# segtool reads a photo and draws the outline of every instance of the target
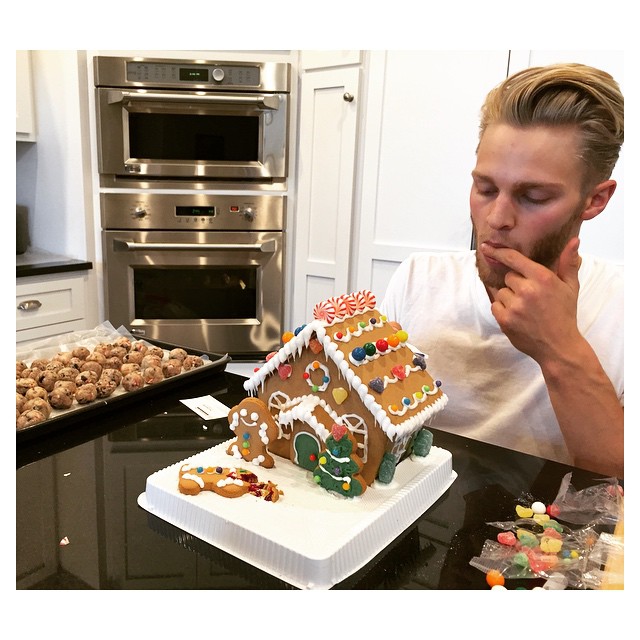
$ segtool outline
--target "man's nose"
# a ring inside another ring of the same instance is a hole
[[[515,210],[512,202],[510,198],[507,194],[500,193],[493,201],[490,206],[490,211],[487,217],[488,224],[494,229],[511,229],[515,224]]]

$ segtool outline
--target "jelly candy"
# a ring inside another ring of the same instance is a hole
[[[516,537],[513,532],[509,531],[505,531],[507,532],[502,532],[497,535],[498,542],[504,545],[510,546],[514,546],[516,543]]]
[[[523,507],[522,505],[516,505],[515,509],[517,514],[519,518],[531,518],[533,515],[533,510],[530,508]]]
[[[500,572],[496,570],[489,570],[486,575],[486,580],[489,586],[493,587],[497,585],[502,586],[505,582],[504,576]]]
[[[540,543],[540,548],[543,552],[548,553],[557,553],[561,550],[562,546],[562,540],[555,538],[546,536],[542,536]]]
[[[514,555],[512,559],[512,563],[517,566],[525,568],[529,566],[529,560],[527,554],[523,552],[519,552]]]

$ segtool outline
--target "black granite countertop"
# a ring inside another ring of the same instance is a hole
[[[37,249],[29,248],[25,253],[16,255],[16,278],[87,270],[93,267],[92,262],[88,261],[70,258],[66,256],[53,253]]]

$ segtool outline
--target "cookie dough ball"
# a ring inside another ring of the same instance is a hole
[[[116,386],[120,385],[123,377],[122,373],[119,369],[115,369],[105,368],[102,373],[101,378],[115,382]]]
[[[163,381],[164,377],[162,369],[160,366],[150,366],[142,369],[142,374],[145,384],[152,384]]]
[[[76,357],[72,357],[68,362],[68,366],[75,368],[79,372],[82,366],[82,364],[86,361],[84,360]]]
[[[25,404],[26,400],[25,396],[19,393],[16,393],[16,408],[18,412],[18,413],[22,413],[24,404]]]
[[[165,378],[173,377],[179,374],[182,370],[182,362],[177,359],[170,359],[162,364],[162,371]]]
[[[143,353],[142,354],[144,355],[148,349],[148,347],[145,343],[141,342],[133,342],[130,351]]]
[[[35,387],[39,386],[36,381],[36,380],[30,377],[25,378],[20,378],[16,380],[16,392],[25,395],[28,389],[31,389]]]
[[[60,362],[64,364],[62,365],[68,365],[73,356],[72,352],[70,351],[66,351],[62,352],[59,352],[54,356],[53,360],[59,361]]]
[[[77,386],[74,380],[58,380],[55,385],[54,389],[61,387],[69,390],[71,394],[75,397],[75,394],[77,390]]]
[[[78,374],[78,370],[73,367],[64,367],[57,371],[58,377],[58,381],[74,381]]]
[[[64,410],[71,408],[73,404],[75,393],[75,389],[73,391],[66,387],[62,386],[57,386],[50,392],[48,397],[49,403],[53,409]]]
[[[133,372],[125,375],[123,378],[121,383],[123,388],[128,392],[133,391],[140,389],[144,386],[144,380],[140,372]]]
[[[90,354],[90,350],[87,347],[83,346],[78,346],[73,349],[71,353],[72,353],[72,357],[78,358],[85,361]]]
[[[120,370],[123,363],[122,359],[116,356],[111,356],[106,359],[103,369],[113,369]]]
[[[78,373],[74,381],[78,387],[82,386],[89,383],[95,384],[99,378],[98,374],[93,371],[83,371]]]
[[[52,360],[45,366],[45,371],[51,371],[58,372],[61,368],[65,367],[63,363],[57,360]]]
[[[48,363],[49,365],[50,359],[46,358],[38,358],[34,360],[31,363],[30,367],[33,369],[45,370],[45,369]]]
[[[140,373],[141,369],[140,364],[132,363],[124,363],[120,370],[123,376],[125,376],[131,373]]]
[[[99,398],[106,398],[112,395],[118,386],[118,384],[113,380],[107,378],[101,377],[96,384],[97,396]]]
[[[48,370],[44,370],[36,379],[40,387],[44,388],[47,392],[52,391],[54,387],[59,378],[57,372]]]
[[[121,360],[123,360],[124,356],[128,353],[128,350],[123,347],[118,346],[114,346],[111,350],[110,356],[108,357],[116,357],[120,359]]]
[[[143,358],[140,364],[142,370],[151,367],[162,367],[162,358],[155,355],[151,355],[147,353]]]
[[[136,364],[140,365],[141,364],[145,354],[140,351],[136,351],[132,350],[125,355],[123,359],[123,364]]]
[[[112,348],[113,348],[112,344],[108,343],[99,343],[94,347],[93,352],[101,354],[107,359],[111,354]]]
[[[127,352],[131,349],[132,343],[130,339],[124,336],[117,338],[113,343],[115,347],[119,347],[124,348]]]
[[[92,361],[96,362],[103,366],[106,360],[106,356],[99,351],[94,350],[87,356],[86,360],[87,362]]]
[[[81,367],[81,372],[90,371],[94,371],[99,378],[101,374],[104,367],[100,363],[94,360],[86,360]],[[106,358],[105,361],[106,363]]]
[[[169,353],[169,359],[177,359],[181,361],[181,362],[188,356],[187,351],[181,348],[173,348]]]
[[[48,396],[48,391],[41,386],[37,386],[27,390],[25,394],[25,400],[31,400],[35,398],[39,398],[46,399]]]
[[[77,402],[82,405],[88,404],[96,400],[97,396],[97,389],[95,383],[87,383],[78,387],[75,396]]]
[[[203,366],[204,362],[202,357],[193,355],[188,355],[183,361],[183,370],[187,371]]]
[[[35,410],[24,411],[17,419],[16,422],[16,427],[20,429],[21,428],[29,427],[39,423],[43,422],[47,419],[44,414],[39,411]]]
[[[164,357],[164,350],[160,347],[153,345],[154,346],[149,346],[146,352],[145,351],[145,355],[150,356],[156,356],[160,358],[162,360]]]
[[[26,401],[23,407],[23,413],[33,410],[41,412],[47,419],[50,415],[51,411],[51,407],[49,404],[48,399],[38,398],[30,399]]]
[[[24,370],[28,368],[28,367],[25,362],[21,361],[16,361],[16,377],[20,377],[20,375]]]

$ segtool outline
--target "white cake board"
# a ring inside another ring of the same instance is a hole
[[[393,481],[387,485],[375,481],[360,497],[346,498],[324,490],[313,481],[312,474],[287,460],[276,457],[276,465],[273,469],[236,464],[234,459],[226,454],[230,440],[156,472],[147,478],[146,491],[139,496],[138,504],[147,511],[204,541],[300,589],[328,589],[351,575],[371,560],[423,514],[451,485],[458,475],[453,471],[451,452],[432,446],[428,457],[411,456],[397,466]],[[196,496],[183,495],[178,490],[179,470],[183,464],[198,466],[244,467],[255,473],[261,482],[272,481],[285,493],[275,504],[249,494],[231,500],[205,490]]]

